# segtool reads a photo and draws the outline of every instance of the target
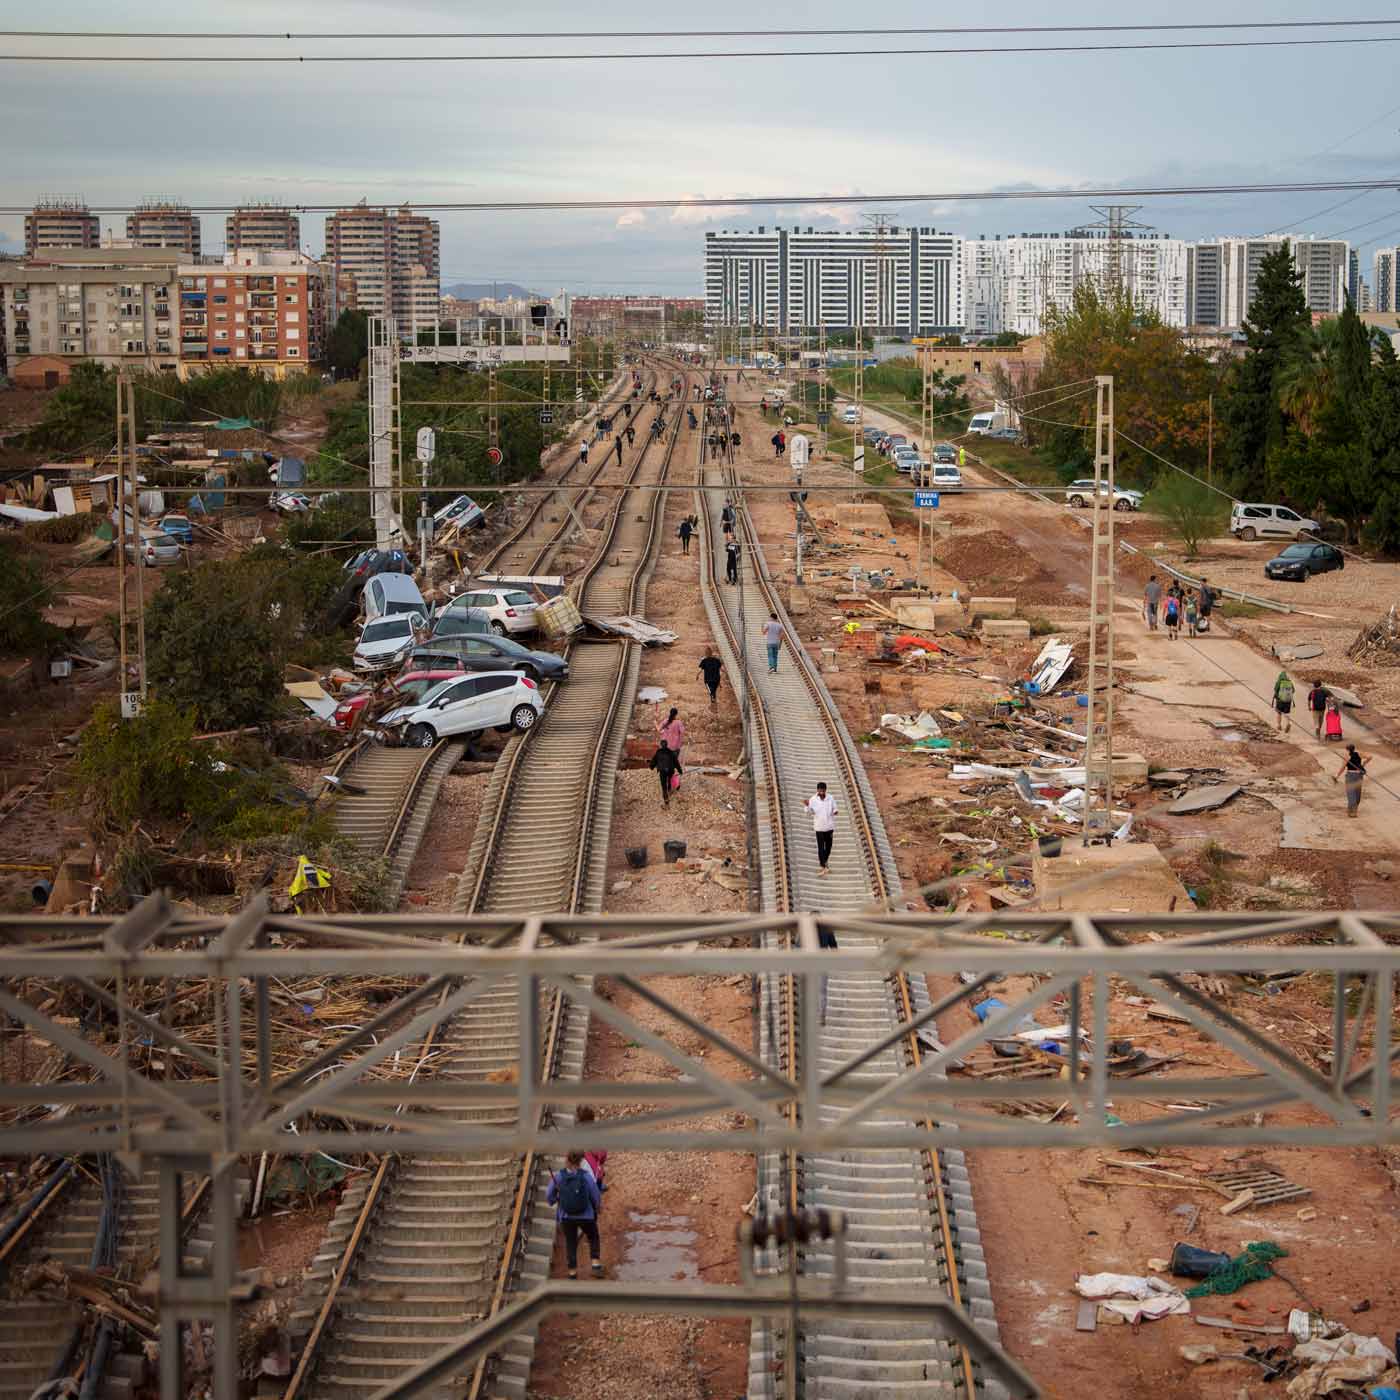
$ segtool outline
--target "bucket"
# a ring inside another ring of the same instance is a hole
[[[645,845],[640,847],[625,848],[625,857],[630,867],[636,869],[646,867],[648,860],[648,849]]]
[[[1171,1255],[1170,1268],[1172,1275],[1179,1277],[1205,1278],[1229,1266],[1232,1258],[1227,1254],[1209,1251],[1184,1243],[1177,1243]]]
[[[1057,836],[1040,836],[1038,840],[1038,848],[1041,855],[1048,859],[1060,856],[1062,849],[1062,839]]]
[[[684,840],[674,839],[669,839],[664,842],[664,851],[665,859],[669,864],[684,858],[687,848],[687,844]]]

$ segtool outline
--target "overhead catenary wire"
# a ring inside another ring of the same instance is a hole
[[[881,48],[575,52],[493,54],[471,53],[353,54],[248,54],[0,53],[0,61],[27,63],[156,64],[351,64],[374,63],[400,64],[661,61],[727,61],[743,59],[880,57],[885,58],[1122,53],[1135,52],[1338,46],[1400,42],[1400,35],[1369,34],[1364,37],[1329,36],[1324,38],[1188,40],[1102,44],[1058,44]]]
[[[1005,202],[1066,199],[1083,202],[1095,199],[1205,197],[1237,195],[1351,192],[1394,188],[1397,182],[1392,177],[1355,180],[1267,181],[1230,183],[1059,188],[926,191],[855,194],[735,194],[711,197],[679,196],[646,198],[452,201],[411,199],[388,201],[367,207],[434,213],[467,212],[546,212],[705,209],[735,210],[752,207],[785,206]],[[303,202],[284,205],[290,213],[336,213],[348,207],[342,202],[330,204]],[[91,214],[127,213],[140,202],[139,198],[122,203],[87,206]],[[228,203],[185,206],[193,214],[228,212],[240,206],[237,200]],[[33,206],[0,206],[0,216],[18,216],[33,213]]]
[[[363,41],[437,39],[490,40],[609,38],[697,38],[907,36],[911,35],[1240,31],[1385,27],[1400,23],[1394,19],[1343,19],[1168,23],[986,26],[953,26],[682,30],[511,31],[388,31],[354,32],[318,31],[218,31],[0,30],[0,38],[87,38],[172,40],[217,39],[222,41],[271,40],[312,40]]]

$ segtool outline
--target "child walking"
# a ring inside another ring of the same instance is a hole
[[[1175,596],[1169,594],[1165,600],[1164,613],[1164,621],[1169,641],[1178,639],[1180,620],[1180,602]]]

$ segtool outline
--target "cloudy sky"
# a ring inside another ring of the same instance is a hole
[[[1064,229],[1092,218],[1083,200],[956,204],[878,199],[896,193],[1400,176],[1400,101],[1392,81],[1400,29],[1262,32],[1257,38],[1364,37],[1357,45],[1157,52],[577,60],[559,54],[672,50],[891,48],[1114,42],[1251,35],[1072,35],[726,39],[511,38],[479,42],[411,38],[432,30],[705,30],[1123,23],[1126,7],[1103,0],[946,6],[891,0],[877,10],[820,0],[763,7],[726,0],[695,8],[617,0],[482,6],[438,0],[125,0],[121,5],[73,0],[52,8],[2,0],[7,24],[78,29],[349,32],[392,31],[403,39],[161,43],[151,40],[0,39],[0,53],[107,53],[125,61],[87,65],[0,62],[0,206],[25,206],[42,193],[82,194],[92,206],[121,206],[154,194],[210,206],[271,197],[295,203],[732,197],[727,210],[441,213],[443,280],[516,280],[545,289],[699,292],[703,229],[770,224],[859,225],[861,206],[743,206],[745,196],[859,194],[895,218],[970,234]],[[1372,246],[1400,241],[1400,196],[1391,191],[1151,200],[1138,218],[1183,237],[1289,229],[1352,238],[1368,271]],[[1384,17],[1374,0],[1347,0],[1332,15],[1317,2],[1157,0],[1130,8],[1133,23]],[[135,53],[244,55],[453,53],[547,55],[527,63],[135,64]],[[0,215],[0,252],[22,243],[21,219]],[[303,244],[322,249],[322,216],[302,216]],[[204,215],[205,249],[222,247],[222,216]]]

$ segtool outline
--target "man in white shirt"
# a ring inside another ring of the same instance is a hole
[[[819,864],[819,874],[824,877],[828,872],[828,862],[832,847],[837,806],[834,797],[828,795],[827,786],[824,782],[818,782],[814,795],[806,801],[806,809],[812,814]]]

